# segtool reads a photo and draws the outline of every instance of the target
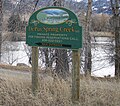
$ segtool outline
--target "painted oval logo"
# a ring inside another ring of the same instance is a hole
[[[37,14],[37,18],[41,23],[55,25],[55,24],[59,24],[64,23],[67,19],[68,21],[69,15],[66,11],[65,11],[61,9],[57,9],[53,8],[54,9],[46,9],[41,11]]]

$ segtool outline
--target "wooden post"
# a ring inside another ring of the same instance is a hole
[[[72,100],[73,104],[78,104],[79,103],[80,89],[80,55],[79,50],[72,50],[72,66],[73,64],[72,71]]]
[[[38,87],[38,47],[32,47],[32,91],[35,97],[37,95]]]

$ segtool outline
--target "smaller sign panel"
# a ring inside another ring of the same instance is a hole
[[[26,28],[26,43],[30,46],[39,46],[44,47],[59,48],[76,49],[78,49],[82,47],[82,28],[83,27],[79,26],[77,17],[76,16],[73,12],[65,8],[59,7],[46,7],[48,8],[43,8],[39,10],[32,14],[32,15],[29,20],[28,26]]]

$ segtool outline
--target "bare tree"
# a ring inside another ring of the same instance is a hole
[[[91,25],[92,31],[96,31],[103,32],[103,31],[107,32],[111,31],[110,28],[111,30],[109,22],[110,16],[111,15],[105,14],[93,14],[92,17],[91,21]]]
[[[119,5],[120,1],[118,0],[109,0],[111,1],[111,5],[113,13],[113,17],[112,17],[114,25],[115,39],[115,76],[119,78],[120,78],[120,31],[119,33],[120,29],[120,12],[119,7],[120,9]]]
[[[68,60],[67,56],[68,58],[67,54],[67,50],[61,49],[63,50],[57,49],[55,50],[56,64],[56,68],[55,66],[56,74],[57,72],[59,76],[60,75],[65,78],[69,73],[69,69]],[[66,1],[62,0],[53,0],[53,6],[64,6],[64,2]]]
[[[2,26],[3,18],[2,5],[3,1],[1,0],[0,1],[0,63],[1,61],[1,52],[2,40]]]
[[[64,6],[64,4],[65,0],[53,0],[53,6]]]
[[[84,38],[85,42],[85,64],[84,67],[86,76],[87,74],[91,74],[91,63],[92,65],[91,59],[92,55],[91,57],[91,39],[89,31],[90,33],[90,25],[92,10],[92,0],[88,0],[88,6],[86,18],[85,29],[85,40]]]
[[[40,51],[43,57],[44,54],[44,58],[42,59],[45,64],[45,67],[51,69],[54,67],[52,66],[54,61],[55,61],[55,55],[54,51],[56,50],[49,48],[39,48]]]

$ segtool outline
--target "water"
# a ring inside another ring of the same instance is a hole
[[[10,64],[13,65],[17,65],[17,63],[24,63],[28,65],[29,65],[29,61],[28,63],[29,59],[28,58],[30,54],[27,48],[27,44],[26,46],[25,42],[11,42],[7,41],[3,43],[2,46],[2,52],[3,50],[2,54],[2,58],[1,56],[2,63]]]
[[[114,60],[114,56],[115,52],[114,51],[114,47],[115,43],[113,38],[105,37],[96,37],[96,38],[92,40],[92,64],[93,62],[92,67],[92,75],[99,76],[101,77],[102,75],[102,77],[105,76],[111,75],[111,77],[113,77],[115,72]]]
[[[96,76],[100,76],[101,77],[109,75],[114,76],[114,73],[115,69],[113,60],[112,60],[114,56],[114,39],[106,37],[97,37],[92,39],[92,75]],[[10,42],[6,41],[8,42],[4,42],[2,46],[2,63],[6,64],[17,65],[17,63],[24,63],[30,66],[29,62],[29,58],[31,54],[31,48],[26,45],[25,42]],[[44,65],[40,59],[39,64],[42,67],[44,67]]]

